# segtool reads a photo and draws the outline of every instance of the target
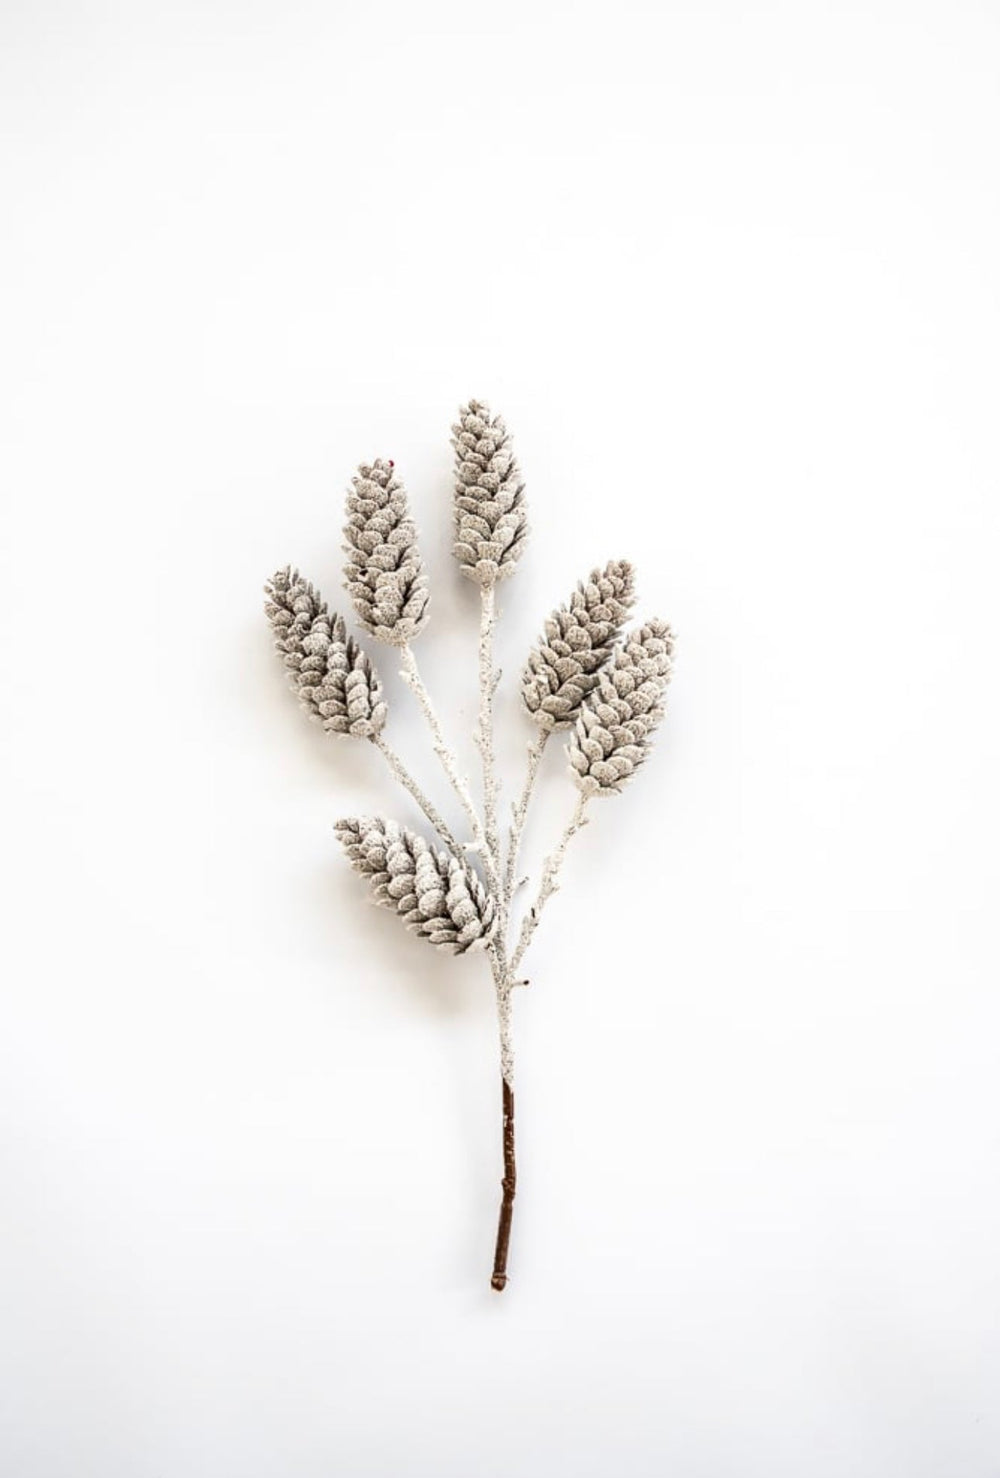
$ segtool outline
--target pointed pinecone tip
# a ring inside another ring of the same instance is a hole
[[[465,576],[488,588],[513,573],[525,543],[528,531],[523,481],[503,417],[491,413],[487,403],[473,398],[461,407],[457,423],[453,427],[452,443],[455,454],[455,530],[453,551]]]

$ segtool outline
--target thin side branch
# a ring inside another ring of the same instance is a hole
[[[460,861],[465,861],[465,854],[461,845],[457,840],[431,800],[426,795],[399,756],[380,732],[374,736],[372,741],[383,755],[393,776],[413,797],[449,851]]]
[[[588,822],[585,813],[588,797],[580,792],[573,814],[556,848],[545,861],[539,891],[535,901],[523,920],[516,948],[510,963],[511,975],[515,974],[528,947],[546,902],[558,888],[558,876],[571,838]]]
[[[441,726],[429,694],[420,675],[412,649],[405,645],[401,650],[403,666],[400,674],[416,697],[432,732],[434,750],[468,817],[473,834],[473,845],[482,852],[489,871],[492,864],[488,854],[488,847],[484,826],[468,788],[459,771],[456,757],[446,744]]]
[[[541,728],[528,748],[528,764],[525,781],[520,799],[513,808],[513,817],[509,833],[503,888],[505,903],[508,910],[515,890],[515,876],[520,845],[529,805],[545,748],[552,731],[547,728]]]

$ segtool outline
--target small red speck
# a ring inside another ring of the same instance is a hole
[[[394,460],[392,459],[388,459],[388,464],[390,467],[394,467]]]

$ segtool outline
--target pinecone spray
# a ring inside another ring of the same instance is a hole
[[[625,559],[596,567],[549,616],[521,674],[520,705],[535,727],[523,790],[514,806],[505,849],[500,839],[494,733],[496,586],[514,573],[525,546],[528,529],[522,477],[505,422],[482,401],[471,400],[461,409],[451,437],[454,450],[453,551],[463,575],[480,586],[479,711],[475,738],[482,765],[482,806],[473,797],[416,664],[411,645],[429,623],[429,589],[405,487],[393,461],[381,459],[361,464],[348,489],[344,530],[344,586],[363,634],[399,653],[402,674],[430,728],[432,747],[464,812],[471,838],[461,843],[385,738],[389,711],[374,663],[316,589],[290,565],[278,571],[266,585],[265,611],[292,687],[306,711],[330,734],[372,742],[423,812],[436,837],[431,841],[392,819],[365,817],[339,820],[335,830],[351,865],[368,883],[373,899],[397,915],[414,934],[454,956],[484,954],[490,965],[498,1011],[502,1100],[502,1193],[491,1280],[496,1291],[505,1288],[516,1184],[512,999],[518,971],[558,877],[571,839],[586,823],[590,798],[617,794],[647,760],[672,671],[673,634],[656,618],[624,633],[635,598],[634,569]],[[567,756],[578,796],[569,823],[542,868],[538,889],[515,931],[512,926],[519,847],[546,744],[558,730],[568,733]]]

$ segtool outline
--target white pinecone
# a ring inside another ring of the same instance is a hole
[[[362,628],[379,640],[401,647],[409,643],[427,623],[429,592],[404,485],[394,470],[394,462],[378,459],[372,465],[361,464],[347,494],[347,507],[344,585],[353,602]]]
[[[294,677],[301,667],[304,654],[303,645],[315,619],[327,614],[327,605],[313,585],[307,581],[292,566],[287,566],[274,574],[265,586],[265,612],[271,624],[276,648]]]
[[[511,574],[523,548],[527,533],[526,509],[523,494],[524,484],[514,455],[510,436],[500,415],[491,417],[487,404],[473,399],[460,410],[458,423],[454,427],[452,440],[455,451],[455,538],[453,549],[464,575],[487,587]]]
[[[462,862],[432,847],[421,837],[395,822],[370,817],[341,819],[334,827],[354,869],[369,879],[376,901],[396,911],[410,929],[436,946],[455,954],[483,950],[491,941],[497,926],[495,903],[476,874]]]
[[[546,621],[542,638],[531,652],[522,675],[522,700],[529,714],[540,726],[550,729],[569,727],[578,718],[582,702],[597,685],[599,671],[607,664],[634,600],[634,569],[628,561],[609,561],[602,570],[594,568],[587,580],[579,582],[568,603],[557,608]]]
[[[367,656],[347,633],[343,619],[329,611],[319,592],[290,566],[276,572],[266,586],[265,611],[274,632],[275,645],[289,671],[290,681],[304,707],[330,732],[373,739],[383,729],[387,715],[380,680]]]
[[[619,791],[644,760],[651,747],[651,737],[663,713],[663,698],[671,675],[674,640],[669,625],[654,618],[630,634],[615,651],[612,662],[600,673],[596,689],[583,704],[568,746],[575,781],[584,794],[609,794]]]

